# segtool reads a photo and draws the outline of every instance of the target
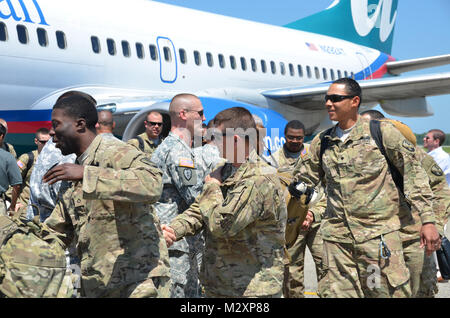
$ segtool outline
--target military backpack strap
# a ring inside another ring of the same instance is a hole
[[[377,120],[370,120],[370,131],[371,135],[380,151],[386,159],[390,173],[391,173],[393,180],[396,186],[400,191],[404,197],[404,190],[403,177],[395,165],[391,162],[386,153],[385,146],[384,148],[382,134],[380,126],[381,122]]]
[[[9,145],[9,143],[5,142],[4,143],[4,150],[5,150],[10,153],[11,153]]]
[[[144,141],[140,136],[136,136],[136,138],[138,141],[139,145],[139,149],[144,152],[145,145],[144,147]]]
[[[27,165],[26,167],[27,171],[29,171],[33,165],[34,161],[34,153],[32,151],[27,153],[28,159]]]
[[[325,131],[324,135],[321,137],[321,141],[319,157],[319,166],[322,167],[322,158],[325,151],[328,148],[329,144],[329,139],[325,137],[331,135],[331,130],[332,132],[333,127]],[[323,177],[323,170],[319,170],[319,176],[321,180]]]

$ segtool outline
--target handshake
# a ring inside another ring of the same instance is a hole
[[[288,189],[291,195],[292,196],[298,199],[303,195],[305,195],[305,204],[309,204],[310,203],[312,204],[316,202],[318,198],[318,195],[314,188],[308,187],[305,183],[301,182],[293,182],[289,185]]]

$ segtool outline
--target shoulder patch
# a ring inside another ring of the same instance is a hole
[[[434,175],[439,176],[443,176],[443,170],[436,164],[435,164],[431,167],[431,171]]]
[[[25,165],[22,161],[18,160],[17,163],[17,164],[20,169],[22,169],[26,166]]]
[[[409,151],[412,152],[416,151],[414,146],[411,142],[405,139],[402,144],[403,148],[404,148]]]
[[[193,160],[188,158],[180,158],[179,165],[180,167],[195,168],[195,166]]]

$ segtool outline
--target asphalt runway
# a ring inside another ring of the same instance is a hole
[[[317,293],[317,280],[316,273],[313,260],[311,254],[307,248],[305,259],[305,298],[318,298]],[[450,298],[450,281],[446,281],[448,282],[438,283],[438,287],[439,291],[435,298]],[[449,238],[450,236],[450,225],[447,226],[446,236]]]

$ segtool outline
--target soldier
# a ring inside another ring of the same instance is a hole
[[[413,224],[405,226],[400,230],[400,234],[403,244],[403,248],[406,264],[410,272],[410,279],[412,296],[420,298],[433,297],[438,292],[436,274],[436,265],[433,256],[427,256],[420,247],[420,217],[413,209]],[[386,119],[382,113],[375,110],[370,110],[361,113],[361,116],[370,120],[375,120],[388,121],[394,124],[399,131],[412,143],[415,145],[417,156],[428,177],[430,187],[433,193],[432,205],[436,218],[436,224],[441,235],[444,236],[443,229],[446,222],[446,215],[450,208],[450,191],[447,186],[446,180],[442,171],[433,158],[425,153],[421,148],[416,146],[416,137],[408,126],[398,121]],[[411,224],[410,211],[402,211],[401,213],[403,220],[401,219],[402,224]],[[400,205],[402,209],[410,210],[403,197]]]
[[[8,143],[3,139],[0,143],[0,148],[10,153],[15,157],[13,158],[17,158],[17,155],[13,145],[12,145]],[[7,123],[4,119],[0,118],[0,124],[4,126],[6,130],[6,132],[4,137],[5,139],[8,131],[8,129]]]
[[[113,130],[114,130],[116,124],[113,118],[112,112],[108,110],[103,110],[98,112],[98,121],[95,127],[96,127],[97,134],[102,134],[103,139],[104,138],[115,138],[118,140],[113,134]]]
[[[127,143],[133,146],[139,150],[145,152],[151,156],[155,149],[160,145],[162,140],[160,136],[163,126],[163,118],[160,112],[152,111],[147,114],[146,120],[144,122],[145,132],[141,134],[134,138],[130,139]]]
[[[11,185],[13,189],[12,191],[14,199],[11,203],[8,210],[14,212],[17,198],[17,194],[20,190],[22,182],[20,171],[15,162],[15,159],[12,154],[0,148],[0,215],[7,215],[6,198],[5,193]],[[6,128],[0,123],[0,144],[2,143],[6,134]]]
[[[327,196],[327,208],[321,224],[321,235],[324,242],[324,263],[325,277],[319,282],[319,293],[324,297],[410,297],[409,272],[405,264],[399,230],[402,226],[400,219],[399,193],[390,173],[387,162],[371,136],[368,121],[361,118],[358,114],[358,109],[361,102],[361,88],[357,82],[349,78],[342,78],[332,83],[325,98],[330,120],[339,122],[336,126],[316,136],[311,144],[309,153],[298,164],[295,170],[295,181],[290,185],[291,195],[298,196],[304,192],[301,187],[314,187],[321,181],[326,184]],[[435,226],[435,218],[429,202],[432,196],[425,172],[418,161],[414,145],[406,139],[392,124],[381,122],[381,129],[384,147],[390,160],[404,175],[404,193],[413,210],[418,211],[421,221],[421,245],[426,247],[428,254],[440,248],[440,238]]]
[[[170,285],[168,255],[167,249],[158,220],[151,205],[161,195],[161,173],[144,154],[127,144],[96,135],[97,112],[94,103],[83,97],[75,95],[59,100],[53,107],[51,136],[63,155],[76,153],[78,164],[67,163],[54,167],[44,175],[43,181],[51,185],[60,180],[72,181],[71,187],[66,191],[53,212],[43,224],[43,231],[57,236],[66,248],[72,240],[76,240],[78,253],[81,260],[81,294],[86,297],[167,297]]]
[[[171,130],[169,134],[155,151],[151,159],[163,172],[163,192],[159,201],[154,205],[162,224],[168,224],[176,216],[181,213],[194,202],[195,198],[201,193],[208,168],[200,155],[193,150],[194,137],[200,140],[202,139],[202,123],[205,119],[201,102],[196,96],[189,94],[179,94],[172,99],[169,109],[171,122]],[[200,234],[193,237],[181,240],[169,248],[172,284],[171,297],[176,298],[181,298],[185,297],[192,298],[201,296],[201,289],[198,278],[200,255],[203,249],[203,240]]]
[[[319,213],[325,208],[323,207],[318,212],[318,206],[311,207],[312,211],[308,211],[306,217],[303,222],[298,211],[291,211],[290,209],[299,210],[298,206],[294,205],[288,205],[288,218],[286,232],[286,242],[290,258],[290,262],[286,267],[284,286],[284,296],[287,298],[303,298],[305,289],[304,286],[304,261],[306,246],[308,246],[314,260],[318,282],[323,277],[322,264],[322,257],[323,243],[319,232],[320,222],[310,222],[314,219],[313,212]],[[284,132],[286,143],[269,158],[273,166],[277,168],[279,173],[287,173],[292,174],[295,164],[298,160],[306,155],[309,145],[304,144],[305,130],[303,123],[297,120],[291,120],[286,126]]]
[[[257,145],[256,128],[252,115],[245,109],[238,106],[219,112],[214,119],[214,126],[220,130],[215,138],[222,156],[229,161],[226,165],[217,169],[206,177],[204,190],[184,213],[180,214],[168,226],[162,225],[168,245],[186,235],[193,235],[203,229],[205,234],[205,252],[202,264],[201,281],[207,297],[281,297],[284,266],[284,238],[287,214],[283,194],[275,169],[264,162],[256,152]],[[242,155],[243,161],[239,160]]]
[[[46,128],[39,128],[36,132],[34,141],[37,146],[37,149],[27,153],[21,155],[17,161],[17,164],[21,172],[23,183],[18,195],[17,204],[19,208],[27,205],[30,197],[30,178],[32,173],[33,167],[38,157],[46,143],[50,139],[49,130]]]

